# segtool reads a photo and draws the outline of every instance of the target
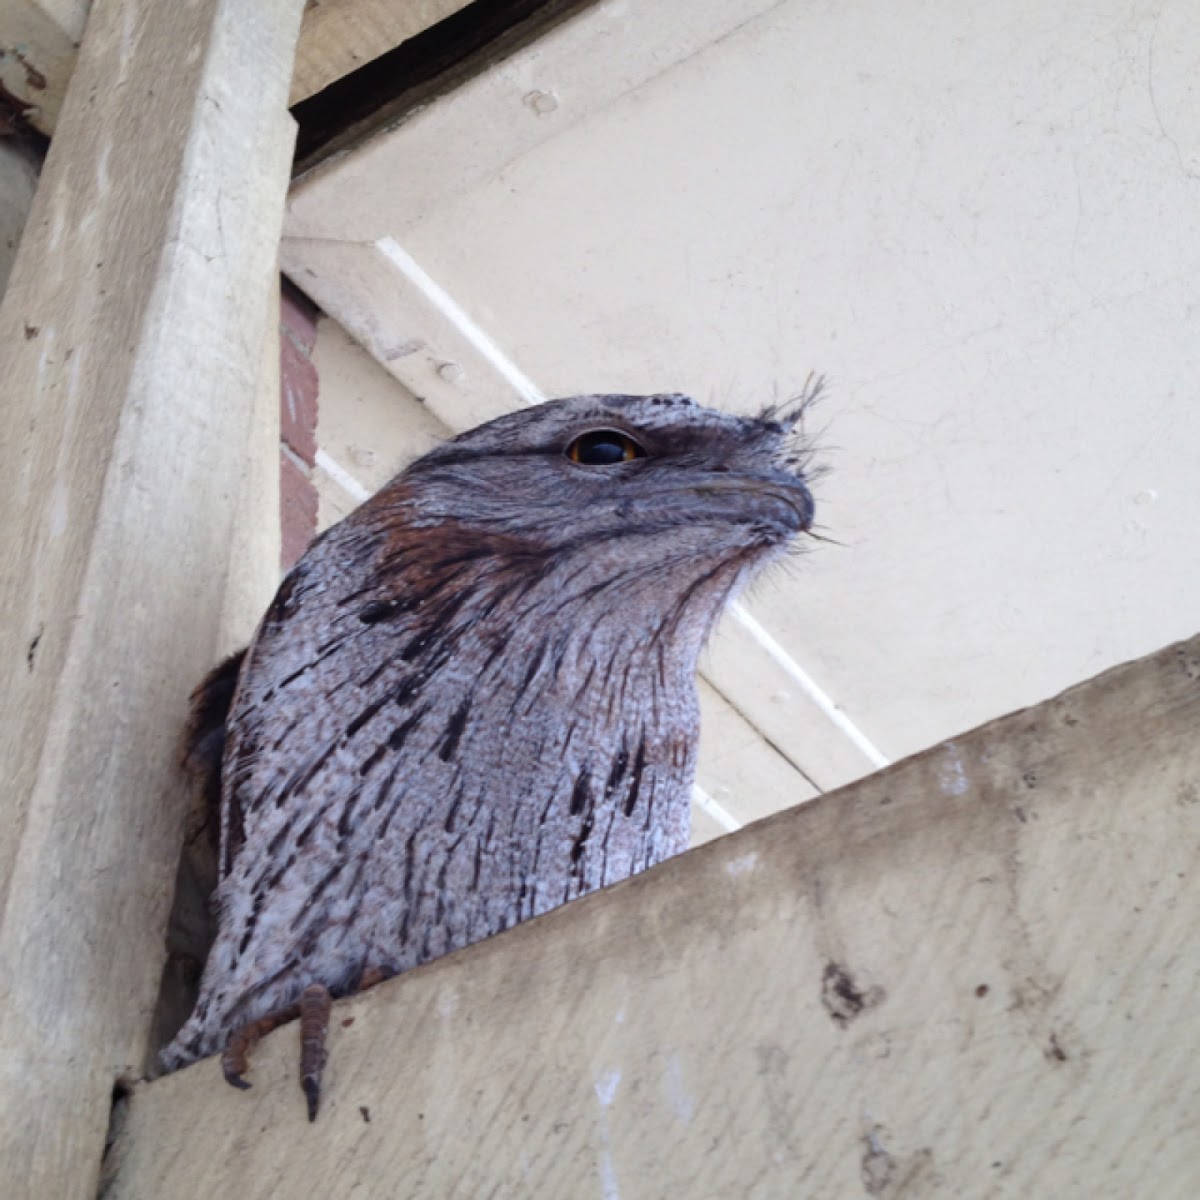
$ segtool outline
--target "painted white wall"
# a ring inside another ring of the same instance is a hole
[[[318,420],[318,461],[314,477],[319,499],[318,530],[323,530],[353,510],[367,494],[373,494],[404,466],[445,438],[449,431],[404,387],[347,334],[337,322],[322,315],[318,322],[312,360],[319,377]]]
[[[600,3],[526,50],[295,190],[284,259],[305,287],[430,404],[474,420],[513,395],[373,244],[392,237],[537,386],[548,392],[678,389],[731,408],[749,407],[798,388],[811,369],[830,376],[819,519],[847,548],[821,547],[751,597],[760,620],[889,756],[901,756],[1193,632],[1200,612],[1200,300],[1200,26],[1181,0],[1098,0],[1057,8],[1030,0],[683,3]],[[821,774],[828,738],[803,723],[789,688],[718,638],[710,670],[740,710],[822,781],[847,777],[844,765]],[[438,374],[447,360],[466,366],[456,381]]]

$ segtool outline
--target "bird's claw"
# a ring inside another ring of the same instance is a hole
[[[294,1019],[301,1014],[300,1005],[293,1004],[241,1026],[231,1036],[222,1057],[222,1070],[226,1082],[239,1089],[245,1090],[253,1086],[244,1077],[249,1067],[249,1058],[260,1038],[278,1026]]]
[[[240,1074],[232,1070],[223,1064],[223,1071],[224,1077],[227,1083],[236,1088],[243,1090],[249,1090],[253,1085]]]

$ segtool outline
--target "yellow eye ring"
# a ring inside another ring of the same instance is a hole
[[[612,429],[597,429],[581,434],[571,441],[566,450],[566,458],[575,463],[588,466],[607,466],[647,456],[646,451],[637,441],[623,431]]]

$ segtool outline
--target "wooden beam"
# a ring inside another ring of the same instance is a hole
[[[306,6],[287,103],[296,104],[465,7],[469,0],[407,0],[401,5],[392,0],[327,0]],[[91,0],[0,0],[0,83],[23,109],[32,124],[46,134],[54,133],[91,7]]]
[[[0,0],[0,84],[11,104],[15,105],[35,128],[49,135],[57,123],[85,27],[91,0]]]
[[[321,4],[309,7],[305,12],[290,97],[291,105],[305,99],[463,8],[471,0],[408,0],[402,5],[392,0],[325,0]]]
[[[1,612],[0,770],[6,785],[0,844],[0,1147],[7,1196],[94,1196],[114,1082],[143,1072],[185,804],[174,760],[189,689],[261,607],[268,575],[232,557],[231,548],[253,545],[260,509],[237,518],[243,497],[274,495],[248,461],[254,452],[277,464],[278,382],[262,356],[278,353],[276,257],[295,128],[284,107],[303,0],[198,0],[179,6],[148,0],[100,0],[95,6],[0,315],[0,370],[7,407],[0,435]]]
[[[650,872],[336,1006],[323,1115],[309,1129],[296,1079],[296,1027],[277,1032],[259,1048],[250,1093],[230,1091],[213,1060],[136,1089],[118,1142],[109,1198],[313,1195],[660,1197],[1189,1196],[1200,1194],[1200,1088],[1191,1051],[1200,1036],[1200,737],[1200,636],[925,752],[877,775],[675,859]]]

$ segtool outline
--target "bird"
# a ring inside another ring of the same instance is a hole
[[[679,394],[573,396],[512,412],[446,441],[409,465],[363,505],[318,537],[284,579],[247,649],[218,668],[196,693],[192,737],[219,761],[220,823],[216,932],[193,1013],[160,1057],[170,1070],[223,1050],[226,1079],[244,1087],[248,1051],[260,1034],[286,1018],[302,1017],[302,1080],[311,1121],[317,1113],[329,1001],[483,939],[686,850],[699,730],[696,661],[719,614],[750,578],[812,528],[814,509],[803,417],[822,387],[818,380],[793,401],[744,416],[718,411]]]

